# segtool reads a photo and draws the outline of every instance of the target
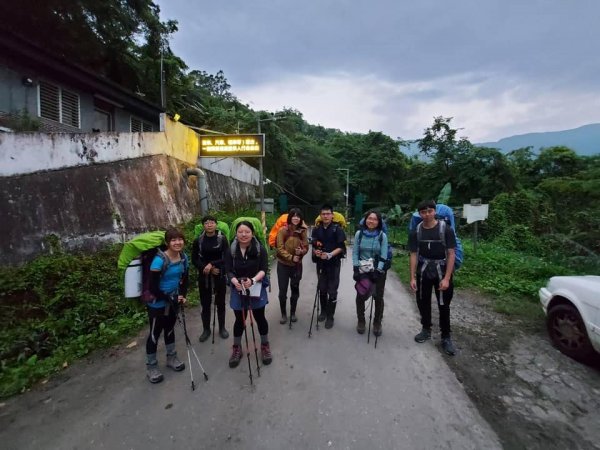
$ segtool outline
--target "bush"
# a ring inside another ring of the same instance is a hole
[[[138,302],[123,299],[123,277],[115,265],[121,246],[116,245],[93,254],[67,254],[43,255],[20,268],[0,268],[0,313],[7,323],[0,330],[0,396],[4,397],[18,392],[40,378],[61,369],[65,363],[85,355],[94,349],[111,345],[124,335],[138,330],[145,321],[146,316],[142,306]]]

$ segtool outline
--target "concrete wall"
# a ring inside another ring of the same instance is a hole
[[[189,220],[200,213],[197,177],[185,175],[186,168],[197,166],[197,134],[181,124],[165,120],[165,133],[102,133],[86,134],[0,133],[0,232],[3,238],[0,242],[0,253],[8,264],[19,264],[48,249],[48,238],[54,234],[66,249],[93,248],[105,243],[125,240],[139,232],[178,224]],[[258,182],[258,171],[239,160],[229,158],[208,163],[200,159],[207,181],[208,201],[210,210],[217,210],[224,205],[239,205],[252,203]]]

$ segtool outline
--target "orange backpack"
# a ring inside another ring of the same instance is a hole
[[[277,244],[277,235],[279,230],[283,227],[287,227],[287,222],[288,214],[284,213],[279,217],[269,233],[268,239],[268,243],[271,248],[275,248]]]

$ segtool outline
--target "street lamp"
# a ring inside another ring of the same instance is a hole
[[[264,204],[264,185],[263,160],[263,155],[259,159],[259,193],[260,199],[261,221],[264,233],[266,233],[266,218]],[[257,126],[258,134],[261,135],[261,122],[275,121],[280,120],[286,119],[286,116],[273,116],[271,117],[263,118],[257,117]],[[266,138],[265,140],[265,150],[266,148]]]
[[[338,168],[335,170],[340,171],[346,171],[346,189],[345,193],[346,201],[346,212],[345,210],[346,216],[346,220],[350,219],[348,218],[349,213],[349,169],[347,168]]]

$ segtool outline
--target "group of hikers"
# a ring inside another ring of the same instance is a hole
[[[242,339],[248,321],[258,329],[262,364],[269,365],[273,358],[269,341],[269,325],[265,315],[265,308],[268,301],[269,271],[267,250],[257,237],[255,226],[248,219],[237,222],[232,243],[218,230],[216,217],[208,215],[202,218],[203,232],[193,241],[191,263],[197,269],[203,331],[198,340],[204,343],[211,335],[211,305],[214,300],[220,338],[230,338],[225,324],[227,284],[230,288],[229,304],[235,316],[232,350],[228,365],[232,368],[238,367],[243,356]],[[308,228],[300,209],[294,207],[288,212],[285,225],[279,228],[275,240],[281,324],[297,322],[296,310],[299,298],[304,256],[310,251],[318,275],[317,292],[320,312],[317,318],[328,330],[333,327],[337,303],[342,258],[346,256],[346,235],[342,226],[335,221],[332,205],[323,205],[309,241]],[[453,274],[456,242],[453,230],[436,217],[435,201],[424,201],[417,206],[422,223],[409,234],[408,247],[410,254],[410,286],[415,293],[423,329],[413,338],[420,344],[431,338],[431,296],[435,292],[438,303],[442,348],[449,355],[456,354],[450,335],[450,304],[453,293]],[[174,331],[179,305],[185,303],[188,287],[188,259],[183,249],[185,243],[183,232],[171,227],[165,233],[166,249],[155,256],[150,267],[150,288],[156,300],[147,305],[150,330],[146,346],[147,379],[153,384],[164,380],[157,361],[157,343],[162,332],[167,352],[167,367],[177,371],[184,370],[185,364],[176,356]],[[381,213],[371,209],[362,218],[360,228],[355,234],[352,255],[352,265],[356,291],[357,333],[362,334],[366,331],[365,306],[371,296],[374,303],[373,334],[381,337],[384,306],[384,290],[390,262],[389,244]],[[290,291],[289,311],[287,306],[288,286]]]

